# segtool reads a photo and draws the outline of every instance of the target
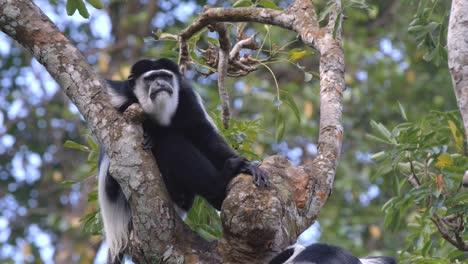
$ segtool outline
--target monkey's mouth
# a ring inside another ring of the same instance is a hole
[[[150,99],[153,100],[156,98],[159,93],[166,92],[167,92],[171,97],[173,93],[172,89],[164,87],[162,88],[161,88],[157,90],[151,92],[150,95]]]

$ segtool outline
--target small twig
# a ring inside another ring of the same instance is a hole
[[[222,23],[217,23],[213,25],[214,30],[218,31],[220,45],[218,59],[218,69],[217,67],[218,74],[218,89],[221,101],[222,109],[222,117],[223,127],[228,130],[231,116],[230,115],[229,95],[227,91],[226,83],[226,79],[229,57],[229,51],[231,47],[231,44],[229,40],[225,25]]]
[[[431,219],[438,229],[443,238],[458,249],[464,251],[468,251],[468,244],[465,240],[464,242],[463,239],[459,234],[458,232],[455,232],[455,238],[454,238],[450,235],[450,231],[446,229],[446,227],[441,218],[437,213],[434,213],[433,217]]]
[[[240,41],[245,38],[243,37],[245,29],[246,29],[247,23],[239,23],[241,24],[237,27],[236,36],[236,41],[238,42]]]
[[[178,62],[180,69],[182,75],[184,75],[186,71],[187,67],[188,59],[189,56],[188,51],[188,46],[187,41],[180,40],[179,43],[179,62]]]
[[[415,172],[413,164],[411,160],[408,160],[410,164],[411,174],[408,178],[408,182],[415,188],[419,188],[421,185],[421,183]]]
[[[252,48],[258,45],[257,44],[255,41],[255,38],[258,33],[257,32],[253,34],[253,35],[246,39],[241,40],[236,43],[232,49],[229,54],[229,60],[234,60],[234,59],[239,53],[242,48],[247,47]]]

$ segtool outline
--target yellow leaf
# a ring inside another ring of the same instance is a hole
[[[408,70],[406,73],[406,80],[410,83],[414,83],[415,79],[416,79],[415,72],[411,70]]]
[[[376,239],[380,239],[381,235],[381,229],[379,228],[380,227],[374,224],[371,224],[369,227],[369,234],[370,234],[372,238]]]
[[[306,119],[310,119],[312,117],[313,113],[313,106],[312,102],[306,101],[304,103],[304,114],[306,118]]]
[[[443,153],[437,158],[437,162],[435,164],[436,167],[440,169],[441,169],[448,166],[453,165],[453,161],[452,157],[448,154],[447,153]]]
[[[54,171],[52,174],[52,178],[55,182],[59,182],[63,181],[63,177],[64,178],[62,173],[59,171]]]
[[[307,51],[303,50],[302,51],[298,51],[292,52],[290,57],[291,59],[291,60],[295,61],[300,59],[307,55]]]
[[[101,54],[101,56],[99,56],[97,64],[98,64],[98,68],[100,73],[106,73],[108,70],[110,58],[109,57],[107,54]]]
[[[462,133],[457,133],[458,130],[456,124],[451,120],[448,121],[449,127],[455,142],[455,146],[457,150],[458,151],[462,153],[463,151],[464,146],[463,145],[463,138],[460,134]]]
[[[32,248],[30,244],[29,243],[25,243],[22,247],[21,252],[22,250],[23,256],[31,256],[32,252]]]
[[[130,66],[126,66],[128,65],[121,67],[118,72],[114,74],[112,78],[117,80],[126,79],[130,74]]]

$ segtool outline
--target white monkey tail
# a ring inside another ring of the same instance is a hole
[[[103,221],[106,244],[109,246],[109,261],[113,262],[118,258],[120,253],[124,250],[127,245],[129,236],[129,223],[131,219],[131,214],[127,202],[123,196],[119,196],[116,201],[110,201],[106,193],[105,187],[110,161],[109,157],[104,153],[99,165],[98,182],[98,196],[100,209]]]

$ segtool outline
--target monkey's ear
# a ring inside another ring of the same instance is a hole
[[[135,77],[133,73],[132,73],[128,76],[127,80],[129,85],[131,89],[133,89],[135,84]]]

